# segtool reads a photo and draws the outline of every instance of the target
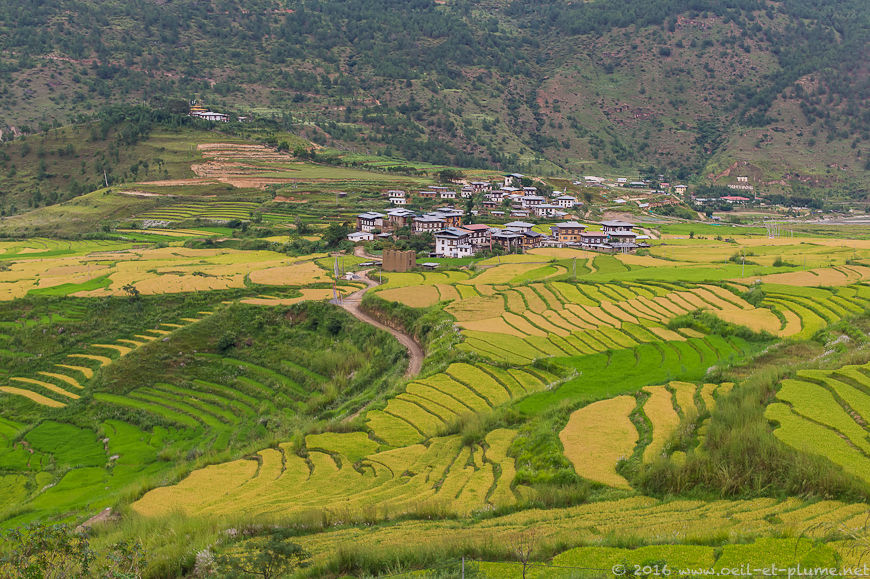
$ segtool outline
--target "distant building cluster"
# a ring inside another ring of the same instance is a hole
[[[227,114],[210,111],[202,106],[194,104],[190,106],[189,116],[194,117],[213,122],[229,122],[229,117]]]
[[[641,240],[646,238],[633,232],[634,224],[620,221],[606,221],[601,223],[602,231],[587,231],[588,226],[575,221],[565,221],[551,226],[548,234],[534,230],[536,224],[519,220],[508,222],[502,227],[493,227],[483,224],[463,224],[466,212],[453,206],[445,206],[420,214],[403,207],[393,207],[382,212],[370,211],[358,214],[356,231],[347,236],[353,242],[392,239],[397,231],[405,228],[415,235],[432,233],[434,240],[431,256],[442,258],[462,258],[499,247],[506,253],[515,253],[538,247],[572,247],[611,253],[628,252],[647,245]],[[515,189],[510,184],[494,191],[485,183],[472,183],[484,197],[484,204],[492,201],[494,197],[508,197],[521,203],[529,197],[543,199],[534,188]],[[440,195],[456,191],[439,187],[417,192],[425,198],[451,199]],[[405,191],[391,190],[386,193],[392,205],[404,205],[404,201],[396,204],[395,199],[408,200]],[[561,207],[572,208],[576,202],[576,198],[556,192],[553,198],[565,204]],[[561,216],[566,214],[539,211],[534,214],[539,217]],[[542,203],[535,203],[531,208],[539,207]]]

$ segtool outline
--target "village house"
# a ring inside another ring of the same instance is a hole
[[[422,190],[418,192],[418,196],[421,198],[426,199],[435,199],[438,195],[439,194],[435,191],[431,190]]]
[[[582,248],[587,249],[594,249],[603,247],[607,239],[607,235],[602,231],[592,231],[590,232],[584,232],[580,234],[580,243]]]
[[[470,185],[475,193],[487,192],[491,190],[491,185],[489,182],[481,181],[474,181],[470,183]]]
[[[740,196],[724,196],[720,199],[732,204],[744,204],[751,199],[746,197]]]
[[[448,226],[447,222],[442,218],[427,214],[413,219],[413,232],[416,234],[420,234],[428,232],[433,233],[442,230]]]
[[[565,213],[561,211],[559,206],[557,205],[545,203],[533,206],[531,209],[535,216],[540,218],[553,217],[560,217],[565,215]]]
[[[464,211],[450,207],[440,207],[442,208],[437,208],[433,211],[427,214],[436,217],[443,219],[449,227],[460,227],[462,224],[462,219],[464,215]]]
[[[586,228],[586,226],[575,221],[568,221],[551,226],[551,230],[554,240],[561,244],[568,243],[581,243],[581,234],[583,234]]]
[[[476,252],[486,249],[491,249],[492,243],[492,229],[488,226],[484,224],[470,224],[462,226],[462,229],[470,232],[470,241]]]
[[[525,196],[534,196],[538,195],[538,189],[535,187],[523,187],[522,189],[524,197]]]
[[[533,195],[528,196],[523,196],[520,200],[521,206],[524,208],[531,208],[537,205],[543,204],[546,200],[543,196]]]
[[[353,232],[348,235],[347,239],[354,243],[359,243],[365,241],[372,241],[374,238],[374,233],[368,232],[356,231],[358,232]]]
[[[619,245],[623,246],[630,245],[633,247],[638,235],[630,231],[622,230],[615,230],[607,233],[607,242],[614,246]]]
[[[384,219],[385,215],[377,212],[366,212],[357,215],[357,231],[364,232],[370,232],[382,229],[384,225]]]
[[[523,235],[514,231],[506,230],[500,230],[493,233],[491,237],[493,245],[499,245],[503,248],[505,252],[510,253],[515,252],[522,249],[523,245]]]
[[[451,190],[443,190],[438,192],[441,199],[456,199],[457,195],[455,191]]]
[[[468,186],[464,186],[461,190],[461,194],[460,192],[461,197],[466,199],[469,198],[473,197],[474,193],[475,193],[472,187]]]
[[[505,229],[516,233],[523,233],[527,231],[531,231],[535,224],[519,221],[513,221],[505,224]]]
[[[615,232],[630,232],[634,228],[634,224],[622,221],[616,220],[611,221],[605,221],[601,222],[604,232],[609,235]]]
[[[498,218],[504,218],[505,216],[505,211],[501,210],[494,210],[490,212],[491,216]]]
[[[389,225],[389,229],[396,230],[406,227],[412,227],[414,218],[416,214],[410,210],[402,208],[387,210],[387,222]]]
[[[508,187],[517,185],[521,185],[524,175],[516,173],[512,174],[504,174],[504,187]]]
[[[473,256],[475,251],[471,241],[472,232],[461,228],[449,227],[434,234],[435,240],[435,255],[439,257],[456,258]]]
[[[497,202],[490,200],[485,200],[480,203],[483,211],[490,213],[497,208],[499,204]]]
[[[553,201],[558,207],[569,209],[573,208],[576,204],[578,200],[574,197],[569,195],[561,195],[554,198]]]
[[[543,234],[530,230],[522,233],[523,238],[522,240],[523,250],[540,247],[545,237]]]
[[[206,110],[202,107],[197,107],[195,106],[190,108],[189,116],[213,122],[229,122],[229,115]]]
[[[530,217],[530,211],[528,210],[521,209],[519,210],[513,210],[510,212],[510,216],[514,218],[526,218]]]
[[[674,190],[676,194],[680,194],[681,195],[686,193],[687,187],[686,185],[679,184],[675,184],[677,185],[674,185]]]
[[[390,203],[394,205],[404,205],[407,203],[407,199],[406,192],[402,190],[388,190],[387,193]]]

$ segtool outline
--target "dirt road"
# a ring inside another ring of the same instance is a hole
[[[382,324],[361,310],[360,305],[363,297],[368,290],[378,285],[375,281],[370,279],[367,275],[368,271],[358,272],[359,278],[368,286],[344,297],[340,303],[333,302],[361,321],[390,333],[408,350],[409,358],[409,365],[404,377],[410,378],[417,375],[421,371],[424,354],[420,345],[409,335]]]

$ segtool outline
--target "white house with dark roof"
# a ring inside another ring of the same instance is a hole
[[[371,232],[377,229],[383,228],[385,215],[377,212],[367,212],[357,215],[357,231],[366,232]]]
[[[555,204],[561,208],[571,209],[576,205],[577,201],[575,197],[568,195],[561,195],[556,197],[551,201]]]
[[[474,256],[475,250],[471,240],[473,234],[469,231],[461,228],[449,227],[434,234],[435,240],[435,253],[437,257],[456,258]]]
[[[535,195],[529,195],[521,197],[520,201],[523,208],[531,208],[537,205],[543,204],[547,201],[543,196]]]
[[[462,226],[462,229],[470,232],[470,241],[476,252],[477,251],[491,248],[492,242],[492,228],[484,224],[471,224]]]
[[[615,232],[623,231],[627,232],[631,232],[635,225],[631,223],[618,220],[613,220],[609,221],[605,221],[601,222],[604,232],[608,234]]]
[[[413,218],[413,230],[415,234],[419,234],[429,232],[433,233],[441,230],[447,227],[447,222],[444,218],[426,214],[428,215]]]

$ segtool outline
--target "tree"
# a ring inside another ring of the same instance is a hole
[[[294,535],[291,530],[285,529],[272,529],[264,539],[247,541],[242,545],[233,545],[226,553],[215,556],[215,566],[219,574],[231,577],[250,575],[269,579],[286,575],[298,569],[308,566],[310,555],[302,546],[290,540]]]
[[[301,235],[305,235],[310,233],[310,226],[304,222],[301,216],[297,216],[295,220],[295,225],[297,234]]]
[[[145,562],[144,552],[138,543],[119,542],[105,551],[92,550],[86,533],[78,532],[69,525],[49,525],[42,522],[12,529],[0,536],[0,576],[16,579],[20,578],[93,577],[119,579],[136,579],[141,577]]]
[[[130,298],[135,300],[140,298],[140,291],[132,283],[128,283],[122,287],[122,291],[124,291]]]
[[[443,169],[437,173],[438,180],[443,183],[448,183],[460,180],[464,178],[463,172],[456,169]]]
[[[346,223],[339,224],[332,222],[324,231],[322,239],[327,248],[332,248],[337,246],[346,239],[351,230],[349,225]]]

